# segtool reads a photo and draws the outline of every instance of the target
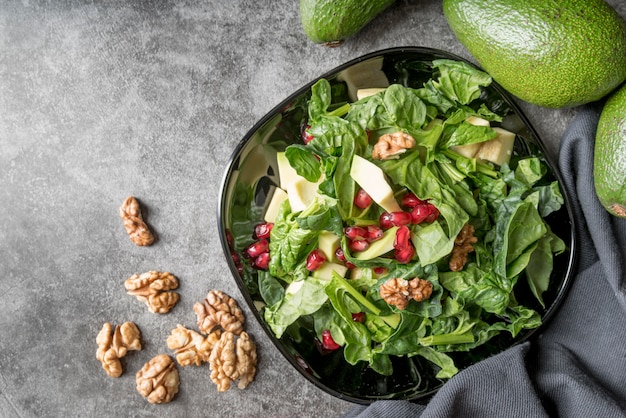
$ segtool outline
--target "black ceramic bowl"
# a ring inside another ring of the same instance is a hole
[[[223,178],[218,216],[221,243],[232,273],[248,305],[276,347],[303,376],[324,391],[339,398],[358,403],[367,404],[379,399],[396,399],[415,400],[432,395],[445,382],[435,377],[437,370],[420,356],[394,359],[394,375],[382,376],[362,364],[352,366],[345,362],[341,349],[323,356],[316,347],[313,332],[296,324],[278,340],[265,322],[257,307],[262,300],[258,292],[255,270],[249,269],[240,272],[232,257],[232,250],[240,251],[253,241],[251,235],[254,225],[262,221],[263,211],[273,187],[278,184],[276,154],[291,143],[302,143],[301,130],[307,116],[307,102],[310,96],[310,88],[318,79],[310,82],[291,95],[259,121],[244,137],[234,151]],[[369,54],[344,64],[321,76],[333,84],[344,83],[348,72],[357,78],[375,79],[383,72],[389,82],[418,88],[431,77],[431,63],[434,59],[445,58],[464,61],[461,57],[437,50],[413,47],[384,50]],[[550,215],[547,221],[552,229],[567,245],[567,250],[554,258],[554,267],[549,288],[544,294],[545,309],[533,302],[530,296],[528,304],[541,314],[544,326],[564,297],[570,281],[576,244],[569,201],[562,187],[565,203],[559,211]],[[561,181],[553,163],[546,158],[543,146],[535,131],[514,101],[495,82],[483,94],[489,108],[498,113],[507,115],[501,126],[517,134],[514,153],[521,155],[535,155],[543,157],[552,171],[548,176]],[[455,356],[456,365],[461,369],[528,339],[537,329],[521,332],[515,339],[504,333],[470,352]],[[346,96],[353,95],[351,88],[345,88]]]

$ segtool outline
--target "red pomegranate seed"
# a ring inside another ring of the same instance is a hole
[[[391,213],[387,212],[384,212],[380,215],[379,219],[379,223],[382,229],[388,229],[394,226],[392,222],[392,217]]]
[[[373,200],[369,194],[362,189],[360,189],[357,193],[354,198],[354,205],[359,208],[364,209],[368,207],[372,204]]]
[[[430,204],[431,208],[431,212],[427,218],[426,217],[425,222],[429,222],[429,223],[433,222],[438,219],[438,217],[440,213],[439,211],[434,205]]]
[[[416,206],[412,209],[411,214],[413,224],[419,224],[423,222],[431,213],[430,206],[427,202]]]
[[[383,236],[383,232],[382,228],[376,225],[368,225],[366,229],[367,231],[366,236],[367,242],[371,242],[379,240]]]
[[[349,241],[348,245],[349,249],[353,252],[358,252],[366,250],[369,246],[370,245],[368,241],[364,240],[351,240],[353,241]]]
[[[306,125],[304,129],[302,131],[302,138],[304,143],[307,144],[314,139],[314,136],[309,133],[308,130],[310,129],[310,125]]]
[[[347,239],[354,240],[365,240],[367,237],[367,231],[365,228],[357,226],[352,226],[345,228],[344,234],[349,238]]]
[[[396,212],[392,212],[391,215],[391,222],[393,226],[401,226],[410,224],[412,220],[411,213],[402,211],[398,211]]]
[[[343,262],[345,266],[349,269],[351,269],[355,267],[355,265],[346,259],[345,255],[342,248],[340,247],[339,246],[335,252],[335,257],[336,255],[337,259]]]
[[[373,271],[376,275],[381,276],[387,273],[388,272],[388,268],[384,267],[375,267],[374,266]]]
[[[340,348],[340,347],[334,340],[329,330],[324,330],[322,333],[322,344],[324,349],[331,351],[335,350]]]
[[[241,258],[237,252],[233,250],[231,250],[230,253],[232,259],[235,263],[236,264],[241,262]]]
[[[394,252],[394,256],[398,262],[402,264],[406,264],[412,260],[416,252],[413,246],[409,244],[410,245],[405,248],[401,249],[396,249]]]
[[[248,256],[250,258],[254,258],[258,257],[262,253],[269,251],[269,241],[266,239],[261,239],[249,245],[244,251],[244,256]]]
[[[437,208],[433,205],[427,202],[422,203],[422,204],[415,206],[411,212],[412,224],[418,224],[422,222],[432,222],[438,218],[439,212]]]
[[[228,229],[226,229],[225,233],[228,246],[232,249],[233,247],[234,249],[234,238],[233,240],[232,232]]]
[[[321,250],[317,249],[312,250],[307,257],[306,265],[306,269],[310,271],[316,270],[327,260]]]
[[[363,312],[360,312],[356,313],[352,313],[352,317],[353,321],[361,323],[364,323],[366,318],[365,317],[365,313]]]
[[[340,247],[338,247],[335,252],[335,257],[336,255],[337,259],[343,262],[346,262],[346,258],[342,248]]]
[[[270,253],[268,252],[264,252],[260,254],[255,258],[254,258],[252,266],[258,269],[267,270],[269,266],[270,258]]]
[[[410,240],[410,229],[406,226],[400,226],[396,232],[394,243],[394,249],[399,250],[403,250],[411,245]]]
[[[414,194],[410,192],[408,193],[402,197],[401,204],[406,207],[411,208],[413,208],[418,205],[424,202],[420,199]]]
[[[253,235],[253,239],[269,239],[270,237],[270,233],[272,229],[273,225],[273,223],[265,222],[257,224],[254,228]]]

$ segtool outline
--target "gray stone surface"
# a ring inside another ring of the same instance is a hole
[[[300,28],[297,1],[120,1],[95,2],[62,0],[50,2],[4,0],[0,8],[0,417],[60,416],[283,417],[339,416],[353,405],[322,392],[290,368],[255,322],[246,324],[259,346],[258,376],[247,389],[218,393],[209,379],[208,367],[179,368],[182,382],[179,395],[169,405],[151,406],[135,391],[134,373],[152,356],[169,351],[164,340],[177,323],[195,327],[192,305],[211,289],[220,289],[243,301],[229,272],[218,240],[216,215],[221,177],[233,149],[249,128],[295,89],[345,61],[382,48],[408,45],[438,48],[471,58],[448,29],[439,0],[401,0],[340,48],[330,49],[310,43]],[[104,322],[118,323],[134,320],[143,332],[144,350],[127,355],[124,375],[117,380],[106,376],[95,356],[95,337]],[[142,303],[125,294],[123,280],[133,274],[153,269],[170,271],[180,278],[181,302],[167,315],[150,314]],[[152,247],[137,248],[127,238],[116,210],[127,195],[136,195],[142,202],[148,222],[158,232],[158,240]],[[559,138],[576,110],[548,110],[520,103],[555,157]],[[620,0],[608,1],[625,17],[626,5]]]

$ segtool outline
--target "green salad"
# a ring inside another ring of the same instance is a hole
[[[320,351],[342,350],[346,362],[353,365],[363,361],[381,375],[392,375],[392,356],[421,356],[435,365],[438,378],[449,378],[459,371],[450,353],[474,349],[502,332],[513,336],[542,324],[537,310],[519,303],[515,291],[523,284],[535,307],[544,306],[543,295],[548,288],[555,256],[567,249],[564,242],[552,232],[545,218],[564,204],[557,182],[545,179],[548,168],[540,156],[519,156],[513,150],[515,135],[501,127],[502,117],[478,100],[492,77],[462,62],[443,59],[433,61],[433,78],[416,89],[393,83],[385,88],[363,90],[355,102],[333,103],[332,85],[324,78],[312,85],[302,143],[292,144],[277,155],[280,182],[267,206],[263,222],[254,227],[253,240],[242,252],[256,272],[258,291],[263,300],[261,315],[278,339],[295,323],[306,319],[312,325]]]

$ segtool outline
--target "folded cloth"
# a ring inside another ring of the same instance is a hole
[[[576,219],[576,236],[579,243],[575,278],[560,308],[542,331],[530,340],[465,369],[452,378],[426,403],[413,403],[406,401],[377,401],[368,406],[358,405],[347,412],[345,418],[402,417],[549,417],[553,416],[574,417],[626,417],[626,220],[615,217],[606,212],[600,204],[595,193],[593,179],[593,150],[597,124],[603,103],[598,102],[580,108],[561,140],[558,166],[571,199],[573,215]]]

